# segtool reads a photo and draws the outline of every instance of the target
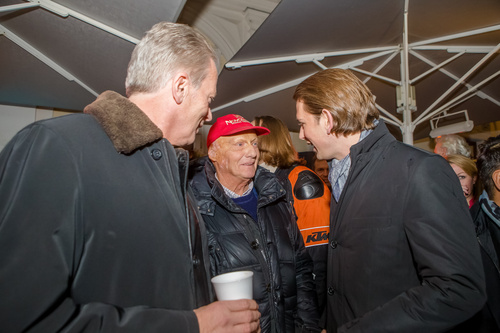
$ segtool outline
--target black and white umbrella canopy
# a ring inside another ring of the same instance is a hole
[[[298,130],[295,118],[295,102],[291,99],[295,86],[308,76],[322,69],[336,67],[351,69],[363,80],[376,96],[377,105],[383,116],[403,141],[409,142],[429,136],[431,119],[456,113],[469,118],[477,125],[500,120],[500,0],[376,0],[287,0],[281,2],[256,32],[226,65],[219,78],[218,94],[213,105],[214,119],[229,113],[239,114],[250,120],[259,115],[273,115],[283,120],[292,131]]]
[[[214,118],[230,113],[240,114],[250,120],[259,115],[273,115],[283,120],[292,131],[298,130],[295,118],[295,104],[292,97],[295,86],[304,79],[319,70],[332,67],[350,68],[363,80],[373,92],[382,115],[402,140],[408,142],[429,136],[431,119],[456,113],[468,117],[478,125],[500,120],[500,1],[496,0],[283,0],[225,66],[219,77],[218,94],[213,104]],[[110,89],[123,94],[127,65],[134,45],[150,27],[160,21],[177,21],[187,0],[145,0],[141,1],[119,0],[0,0],[0,104],[51,108],[80,111],[102,91]]]

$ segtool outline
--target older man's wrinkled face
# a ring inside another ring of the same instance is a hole
[[[219,137],[211,146],[209,152],[209,157],[215,165],[219,181],[225,186],[231,189],[232,185],[236,185],[242,183],[250,181],[255,175],[259,158],[259,152],[257,139],[257,135],[252,131],[249,131],[230,136]]]
[[[218,76],[217,68],[211,59],[207,75],[199,87],[195,87],[192,81],[190,81],[189,92],[183,101],[184,108],[183,113],[176,121],[176,130],[178,134],[175,141],[171,140],[171,143],[175,145],[185,145],[192,144],[195,140],[196,134],[203,125],[205,121],[210,121],[212,117],[210,106],[211,103],[216,94],[216,87]]]
[[[314,170],[321,179],[329,186],[330,186],[329,180],[328,178],[329,172],[329,168],[328,163],[326,160],[322,160],[316,159],[314,165]]]
[[[447,157],[447,151],[446,147],[443,147],[443,144],[439,141],[435,144],[434,153],[440,155],[445,158]]]

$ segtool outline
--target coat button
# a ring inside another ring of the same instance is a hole
[[[195,267],[200,265],[201,262],[199,258],[195,255],[195,257],[194,255],[192,259],[193,263],[193,264]]]
[[[259,248],[259,244],[258,241],[253,241],[251,244],[251,246],[253,250],[257,250]]]
[[[332,296],[333,295],[334,295],[335,292],[333,287],[328,287],[328,291],[327,289],[328,295]]]
[[[151,152],[151,156],[152,156],[154,160],[158,160],[161,159],[162,155],[162,154],[161,150],[157,149],[153,149]]]
[[[332,240],[330,243],[331,248],[335,249],[335,247],[336,249],[338,245],[337,241]]]

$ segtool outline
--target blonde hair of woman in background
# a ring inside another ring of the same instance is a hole
[[[470,208],[477,200],[480,193],[478,178],[478,170],[475,162],[471,159],[463,155],[457,154],[449,155],[448,154],[447,159],[460,181],[464,195]]]
[[[271,131],[270,135],[259,137],[259,148],[261,152],[260,160],[269,166],[284,169],[291,167],[298,160],[298,155],[293,145],[290,134],[287,127],[279,119],[269,116],[259,116],[254,119],[255,126],[262,126],[267,128]]]

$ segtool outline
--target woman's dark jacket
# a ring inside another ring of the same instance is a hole
[[[480,246],[485,275],[487,300],[483,309],[472,318],[461,326],[463,332],[475,332],[479,333],[500,332],[500,263],[499,258],[500,232],[500,228],[494,221],[494,218],[498,222],[488,203],[486,192],[486,197],[481,196],[478,202],[473,205],[470,211],[476,228],[477,238]]]
[[[162,137],[162,133],[139,108],[118,94],[107,91],[85,109],[86,114],[71,115],[37,122],[21,130],[3,150],[0,159],[0,332],[199,332],[197,317],[192,310],[210,302],[209,262],[207,253],[205,262],[202,249],[206,247],[202,220],[198,221],[187,194],[187,151],[175,149]]]
[[[469,318],[483,306],[485,299],[484,274],[472,220],[457,177],[445,159],[399,142],[390,133],[381,120],[379,125],[362,141],[351,147],[350,156],[352,162],[347,181],[337,204],[333,198],[327,278],[327,318],[328,332],[399,332],[443,332]]]
[[[262,332],[294,332],[296,325],[303,328],[303,332],[318,331],[318,318],[315,288],[312,278],[312,261],[307,253],[300,233],[294,220],[291,206],[286,201],[285,191],[274,175],[263,168],[258,167],[254,180],[254,186],[258,194],[258,221],[253,220],[251,216],[224,193],[224,189],[216,179],[214,166],[207,158],[203,168],[198,167],[191,182],[192,188],[207,229],[212,276],[224,273],[241,270],[250,270],[254,271],[253,284],[253,295],[260,307]]]

